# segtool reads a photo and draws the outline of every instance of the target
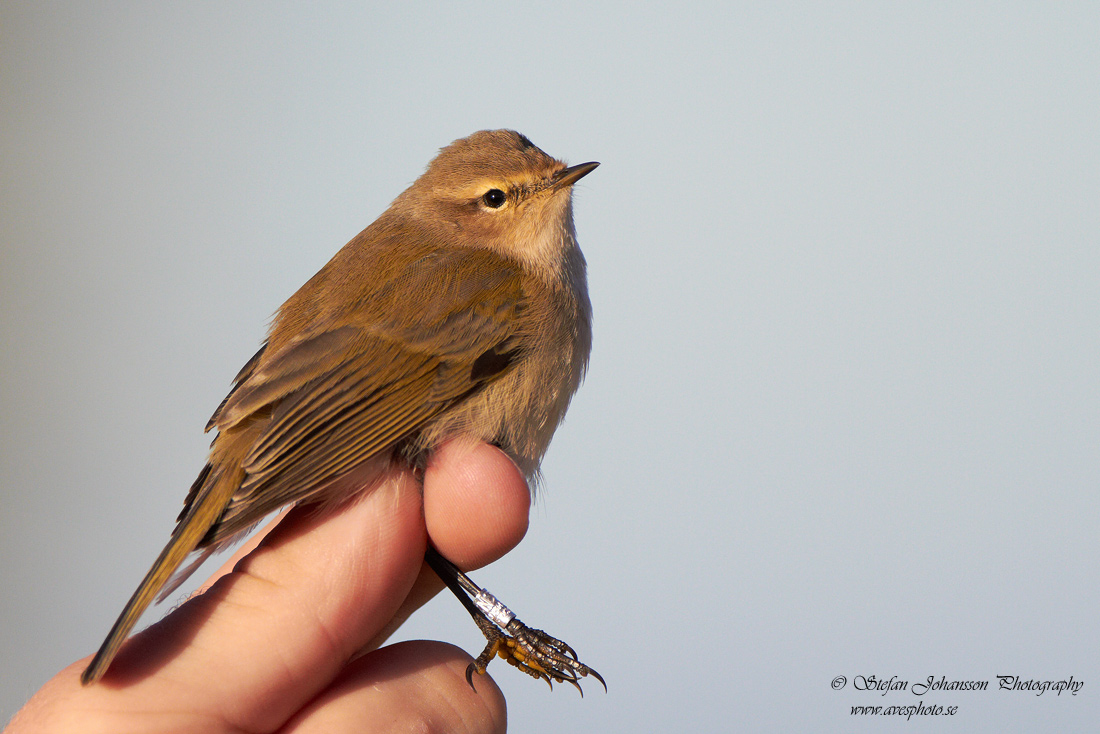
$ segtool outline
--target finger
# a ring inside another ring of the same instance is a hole
[[[453,732],[504,732],[506,727],[506,707],[504,697],[494,682],[487,676],[478,676],[476,692],[466,683],[465,672],[469,658],[462,650],[442,642],[412,641],[396,644],[376,651],[350,664],[327,690],[298,715],[285,729],[286,734],[307,734],[346,731],[382,731]]]
[[[525,478],[505,452],[487,444],[455,440],[445,444],[434,452],[424,477],[424,514],[429,535],[437,550],[462,568],[475,569],[498,559],[517,545],[527,531],[531,496]],[[372,650],[380,646],[416,611],[445,587],[438,576],[425,564],[405,601],[389,623],[364,649]]]
[[[260,529],[251,535],[243,542],[235,548],[231,556],[198,588],[186,598],[204,593],[222,577],[231,574],[236,565],[240,562],[260,545],[263,540],[275,529],[292,510],[292,506],[282,510]]]
[[[254,552],[204,594],[193,599],[126,644],[102,683],[82,690],[90,697],[85,704],[96,709],[149,711],[154,701],[158,720],[149,730],[180,729],[201,725],[204,730],[274,730],[329,684],[353,655],[387,622],[404,598],[419,572],[426,543],[418,484],[408,471],[396,474],[361,500],[322,516],[308,508],[292,511]]]
[[[526,533],[532,496],[524,477],[503,451],[484,443],[472,444],[459,440],[447,443],[434,453],[425,473],[424,486],[424,513],[428,533],[437,550],[445,557],[466,570],[478,568],[498,559],[517,545]]]

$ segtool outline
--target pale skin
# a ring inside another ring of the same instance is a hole
[[[443,587],[423,560],[428,537],[445,557],[467,570],[498,560],[521,540],[527,528],[530,494],[523,476],[504,453],[489,445],[451,442],[434,453],[421,485],[410,472],[401,472],[361,499],[324,516],[297,509],[244,545],[205,586],[211,587],[126,643],[105,678],[93,686],[81,686],[79,678],[89,658],[71,664],[43,686],[5,729],[6,734],[38,732],[288,732],[401,731],[504,732],[507,714],[503,697],[488,675],[475,676],[476,691],[468,686],[464,675],[471,656],[443,642],[418,641],[378,647],[393,629]],[[456,601],[454,614],[467,614]]]

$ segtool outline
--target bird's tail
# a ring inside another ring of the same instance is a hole
[[[213,472],[208,464],[200,474],[193,492],[193,500],[174,530],[171,538],[126,605],[91,662],[81,675],[82,685],[88,685],[100,679],[104,674],[137,621],[189,554],[196,549],[209,530],[218,520],[235,491],[240,487],[245,473],[238,468]]]

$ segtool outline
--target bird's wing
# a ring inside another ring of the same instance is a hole
[[[482,249],[435,253],[412,262],[360,307],[272,353],[263,352],[245,371],[211,421],[223,434],[260,422],[266,423],[240,462],[246,477],[202,543],[211,545],[244,530],[273,510],[309,496],[358,465],[412,435],[434,417],[508,371],[518,353],[517,315],[524,306],[521,279],[511,263]]]

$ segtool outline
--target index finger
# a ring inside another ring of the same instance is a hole
[[[418,482],[407,471],[396,474],[361,499],[323,516],[307,508],[292,511],[234,571],[151,627],[127,641],[106,676],[98,684],[82,688],[77,681],[81,663],[72,666],[39,693],[51,699],[53,709],[67,711],[77,723],[81,712],[116,712],[121,725],[115,730],[176,731],[201,727],[203,731],[275,730],[332,680],[354,654],[386,622],[405,597],[420,568],[426,541]]]

